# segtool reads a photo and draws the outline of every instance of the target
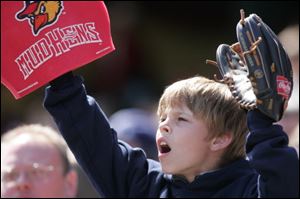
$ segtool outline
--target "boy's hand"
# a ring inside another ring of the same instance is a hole
[[[241,19],[237,25],[237,38],[239,42],[231,46],[222,43],[217,50],[217,65],[223,77],[221,81],[229,86],[231,91],[243,108],[247,110],[257,108],[264,114],[276,121],[281,119],[291,94],[293,86],[292,67],[289,58],[274,32],[255,14],[251,14],[248,18],[244,18],[243,10],[241,10]]]
[[[51,89],[53,90],[57,90],[62,87],[69,84],[73,83],[72,80],[74,77],[74,75],[72,71],[70,71],[60,76],[49,82],[50,86],[51,84]]]

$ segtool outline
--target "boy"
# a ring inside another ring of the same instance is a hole
[[[280,126],[272,125],[272,120],[257,110],[246,112],[239,107],[227,86],[202,77],[196,77],[176,82],[167,88],[161,98],[158,109],[160,120],[156,138],[159,158],[161,165],[155,161],[148,159],[141,149],[131,147],[124,142],[118,140],[116,132],[111,129],[106,117],[94,99],[87,95],[80,77],[68,73],[51,82],[51,86],[47,88],[44,105],[54,118],[60,130],[79,163],[85,171],[98,191],[105,197],[212,197],[298,197],[299,173],[299,163],[295,149],[287,147],[288,139]],[[247,128],[246,122],[251,133],[247,136],[246,150],[249,160],[245,159],[244,147],[246,142]]]

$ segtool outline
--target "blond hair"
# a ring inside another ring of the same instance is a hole
[[[31,124],[27,125],[22,125],[12,129],[4,133],[1,137],[1,146],[7,144],[11,141],[17,137],[21,135],[26,134],[30,135],[33,139],[37,140],[42,138],[55,147],[58,151],[61,157],[64,174],[69,173],[67,172],[71,169],[71,165],[70,160],[68,154],[68,148],[65,142],[61,136],[55,130],[48,126],[44,126],[39,124]]]
[[[193,112],[194,116],[198,117],[204,120],[209,130],[209,135],[207,139],[211,139],[222,135],[226,133],[232,133],[232,143],[229,145],[224,153],[220,164],[224,164],[239,158],[245,158],[245,145],[247,128],[245,111],[241,109],[239,105],[233,97],[230,91],[226,85],[214,81],[200,76],[190,78],[176,82],[166,88],[160,99],[158,109],[158,115],[161,116],[168,107],[172,107],[178,104],[184,104]]]

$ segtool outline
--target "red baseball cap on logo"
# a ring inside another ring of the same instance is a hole
[[[109,15],[106,8],[104,2],[100,1],[1,1],[1,83],[7,87],[17,100],[18,99],[34,91],[62,74],[80,67],[101,57],[115,50],[111,36]]]

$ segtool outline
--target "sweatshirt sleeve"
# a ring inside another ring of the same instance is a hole
[[[273,125],[273,121],[269,118],[258,111],[259,110],[248,111],[247,121],[250,132],[247,138],[246,150],[251,166],[259,173],[258,184],[258,191],[259,197],[299,197],[299,160],[296,152],[294,148],[288,146],[288,137],[280,125]]]
[[[53,117],[60,131],[76,158],[80,165],[86,173],[97,190],[102,196],[109,197],[137,197],[140,195],[145,195],[151,184],[156,178],[161,177],[159,170],[159,164],[154,161],[148,161],[143,151],[138,149],[132,148],[127,144],[123,142],[119,142],[115,131],[111,128],[105,115],[94,99],[86,94],[82,78],[71,74],[66,74],[53,82],[47,87],[44,102],[44,106]]]

